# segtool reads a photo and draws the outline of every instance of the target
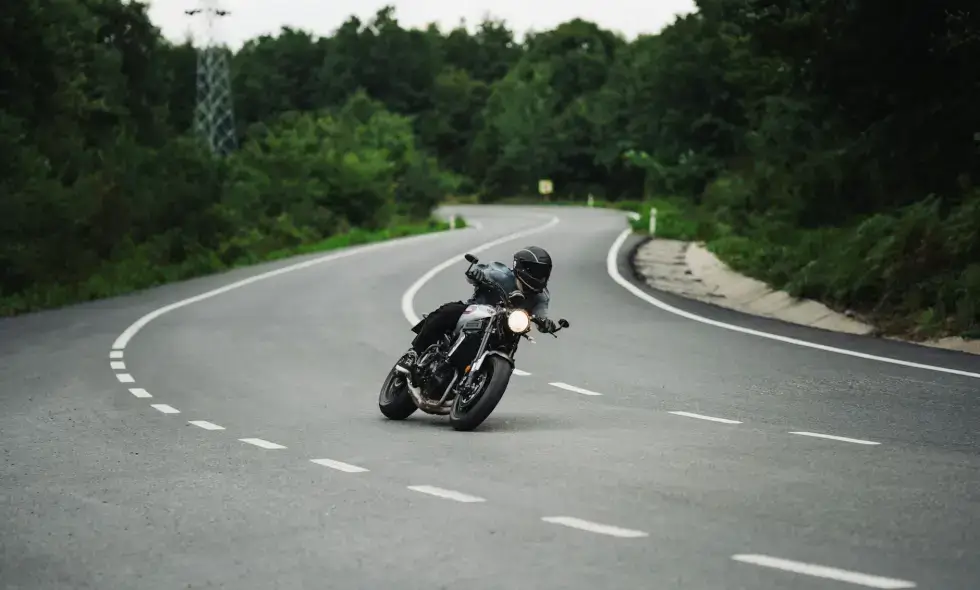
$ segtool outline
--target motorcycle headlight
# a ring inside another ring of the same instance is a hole
[[[507,323],[509,329],[513,332],[518,334],[526,332],[530,326],[530,317],[524,310],[513,310],[508,316]]]

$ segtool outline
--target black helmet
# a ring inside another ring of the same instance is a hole
[[[552,260],[548,252],[537,246],[528,246],[514,253],[514,263],[513,270],[516,277],[524,286],[533,292],[538,293],[543,291],[547,285],[552,269]]]

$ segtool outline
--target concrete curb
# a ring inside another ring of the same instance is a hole
[[[657,238],[650,239],[636,248],[631,263],[639,277],[653,288],[748,314],[776,319],[799,325],[852,334],[872,335],[875,331],[872,325],[862,322],[851,314],[837,312],[816,301],[795,298],[783,291],[774,290],[764,283],[735,272],[701,244]],[[951,338],[923,342],[887,337],[893,340],[980,355],[980,341]]]

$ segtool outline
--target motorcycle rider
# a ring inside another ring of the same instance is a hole
[[[547,316],[550,298],[547,286],[552,270],[552,260],[548,252],[539,246],[529,246],[517,251],[513,257],[513,265],[509,268],[501,261],[474,265],[466,272],[467,280],[476,287],[473,296],[468,302],[457,301],[444,304],[435,310],[411,329],[416,334],[411,347],[396,365],[396,370],[407,375],[414,384],[414,370],[419,357],[428,347],[453,330],[468,304],[493,304],[499,301],[500,293],[482,283],[492,281],[500,285],[507,294],[519,289],[525,298],[520,307],[533,316],[540,332],[549,333],[557,331],[557,324]]]

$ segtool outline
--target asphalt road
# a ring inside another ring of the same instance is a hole
[[[294,268],[309,257],[244,269],[106,301],[0,321],[0,585],[5,588],[95,588],[568,589],[625,588],[692,589],[979,588],[980,584],[980,378],[841,354],[734,331],[664,311],[611,279],[606,256],[625,226],[623,213],[571,209],[458,207],[481,227],[366,249]],[[507,261],[515,248],[536,242],[555,257],[552,312],[573,324],[556,339],[540,334],[535,345],[523,344],[511,388],[481,430],[455,433],[445,419],[416,414],[404,423],[385,421],[377,409],[377,393],[385,374],[412,337],[404,309],[420,315],[448,299],[466,298],[463,261],[431,276],[408,302],[402,295],[432,268],[483,243],[550,224],[545,229],[483,250],[479,257]],[[643,289],[648,296],[702,318],[862,353],[980,374],[978,357],[809,329],[751,317]],[[611,259],[616,273],[628,278],[628,240]],[[176,302],[185,302],[136,326],[132,323]]]

